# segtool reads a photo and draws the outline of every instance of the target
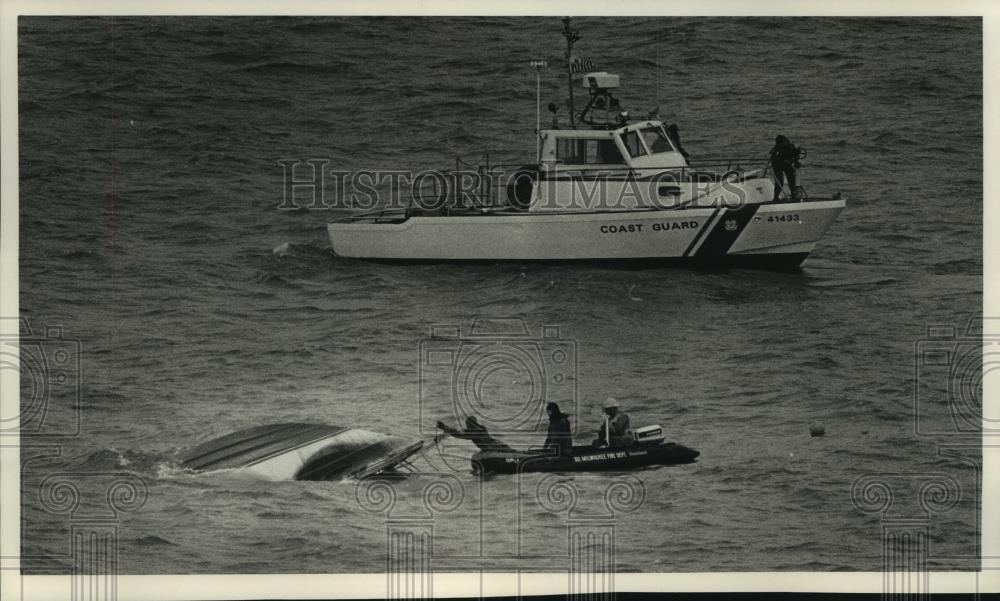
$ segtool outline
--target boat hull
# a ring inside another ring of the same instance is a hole
[[[561,261],[632,262],[644,265],[691,263],[707,265],[789,266],[801,264],[843,209],[844,200],[825,200],[800,203],[751,204],[736,208],[713,208],[575,213],[526,213],[506,212],[454,215],[417,215],[390,219],[332,221],[327,227],[333,249],[338,256],[391,261]]]
[[[536,472],[607,471],[623,471],[658,465],[675,465],[693,463],[700,453],[685,446],[673,443],[658,444],[616,449],[603,449],[591,447],[574,447],[571,456],[559,456],[522,452],[506,453],[483,451],[473,456],[471,460],[474,473],[498,473],[502,474]]]
[[[413,441],[357,429],[319,424],[297,423],[284,423],[255,427],[228,434],[192,448],[181,457],[181,466],[198,471],[237,469],[271,480],[336,480],[352,476],[390,458],[397,458],[414,447]]]

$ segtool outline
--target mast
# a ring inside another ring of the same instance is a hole
[[[580,38],[579,33],[570,27],[571,21],[571,17],[565,17],[563,20],[564,27],[563,34],[566,39],[567,45],[566,53],[567,69],[567,80],[569,88],[569,112],[571,128],[575,128],[575,115],[573,85],[572,60],[572,50],[573,46]]]
[[[547,62],[543,60],[532,60],[529,65],[536,70],[536,127],[535,134],[536,156],[536,162],[540,163],[541,144],[540,123],[540,71],[547,66]]]

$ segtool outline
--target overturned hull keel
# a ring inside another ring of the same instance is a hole
[[[388,436],[371,431],[321,424],[286,423],[249,428],[214,439],[191,449],[181,459],[182,466],[193,470],[204,471],[224,469],[236,469],[245,470],[271,480],[337,480],[352,477],[364,477],[396,466],[423,448],[425,442]]]

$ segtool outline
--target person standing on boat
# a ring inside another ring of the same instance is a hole
[[[620,409],[618,401],[610,396],[605,402],[603,406],[606,417],[598,432],[597,446],[614,448],[627,447],[633,444],[632,434],[630,428],[630,420],[628,415]]]
[[[474,416],[467,416],[465,424],[465,429],[461,430],[455,429],[450,427],[442,421],[437,421],[437,427],[453,437],[463,439],[469,440],[478,447],[481,451],[502,452],[516,452],[513,448],[492,437],[489,433],[486,427],[479,423]]]
[[[568,414],[562,413],[557,403],[553,402],[549,402],[545,408],[549,418],[547,437],[543,446],[546,451],[554,452],[559,455],[565,456],[571,454],[572,450],[572,434]]]
[[[801,150],[797,147],[784,135],[778,135],[775,139],[775,145],[769,152],[770,162],[776,181],[773,200],[777,202],[785,179],[787,179],[792,200],[798,200],[797,177],[797,169],[801,167],[799,160],[801,155]]]

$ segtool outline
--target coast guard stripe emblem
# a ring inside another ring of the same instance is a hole
[[[729,249],[744,230],[747,224],[751,221],[760,205],[752,204],[733,209],[721,209],[721,215],[705,238],[700,247],[694,252],[693,257],[699,259],[719,258],[726,255]]]
[[[704,226],[699,231],[683,254],[682,257],[687,257],[691,255],[691,253],[696,251],[705,234],[712,229],[712,225],[718,216],[725,213],[717,208],[706,221]]]

